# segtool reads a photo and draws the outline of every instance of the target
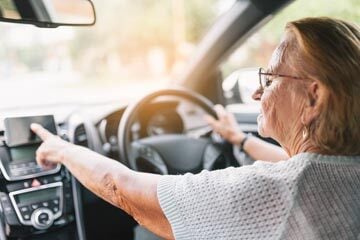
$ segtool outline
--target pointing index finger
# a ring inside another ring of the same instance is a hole
[[[40,125],[41,124],[33,123],[32,123],[30,127],[33,132],[37,135],[44,141],[48,138],[52,136],[52,133],[51,133]]]

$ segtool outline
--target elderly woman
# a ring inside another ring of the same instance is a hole
[[[247,138],[240,132],[222,130],[220,124],[229,120],[224,111],[218,109],[220,120],[208,119],[215,129],[256,159],[272,160],[277,162],[257,161],[252,165],[209,172],[204,171],[197,175],[189,174],[181,176],[164,176],[135,172],[117,162],[78,146],[73,145],[53,136],[39,125],[32,125],[32,129],[45,141],[37,151],[37,161],[44,167],[56,163],[64,164],[85,186],[106,200],[129,213],[140,223],[163,238],[175,239],[358,239],[360,235],[360,75],[360,31],[358,27],[344,21],[326,18],[308,18],[288,23],[282,40],[274,53],[267,70],[259,69],[260,87],[252,96],[261,102],[261,114],[257,117],[260,136],[271,137],[279,142],[283,151],[254,137]]]

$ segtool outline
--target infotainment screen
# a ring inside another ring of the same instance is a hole
[[[58,194],[59,189],[57,188],[49,188],[47,189],[39,190],[31,192],[24,193],[17,195],[16,196],[16,200],[17,204],[21,205],[25,205],[33,203],[37,203],[40,201],[49,200],[57,197],[59,193]]]
[[[34,144],[36,145],[25,146],[17,147],[13,147],[9,149],[11,157],[11,161],[13,164],[20,163],[36,161],[35,160],[36,151],[39,146],[39,144]]]
[[[28,145],[42,142],[41,141],[40,138],[36,136],[36,134],[31,131],[30,127],[31,123],[36,123],[40,124],[45,128],[54,134],[57,134],[54,118],[52,115],[46,115],[42,116],[37,116],[21,117],[5,118],[4,122],[5,126],[5,138],[7,146],[14,147],[24,145]]]

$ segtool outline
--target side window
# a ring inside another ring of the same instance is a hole
[[[266,68],[269,60],[273,51],[279,42],[286,23],[290,21],[306,17],[316,17],[323,16],[339,18],[360,24],[360,1],[356,0],[346,0],[342,1],[332,0],[319,0],[315,1],[299,0],[293,3],[284,9],[279,13],[269,22],[253,35],[243,44],[230,55],[230,57],[222,64],[221,69],[224,77],[223,86],[224,95],[226,99],[226,104],[228,108],[234,107],[240,110],[245,108],[248,112],[249,107],[255,111],[259,110],[259,103],[252,100],[251,96],[258,86],[259,81],[257,73],[254,68],[262,67]]]

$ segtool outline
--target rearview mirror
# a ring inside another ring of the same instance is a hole
[[[57,27],[62,25],[81,26],[87,26],[95,24],[95,12],[93,4],[90,0],[0,0],[0,21],[31,24],[41,27]]]
[[[232,73],[227,77],[226,77],[222,83],[223,93],[227,104],[248,103],[254,103],[252,96],[253,94],[259,86],[258,68],[243,68],[245,69],[240,69]]]

